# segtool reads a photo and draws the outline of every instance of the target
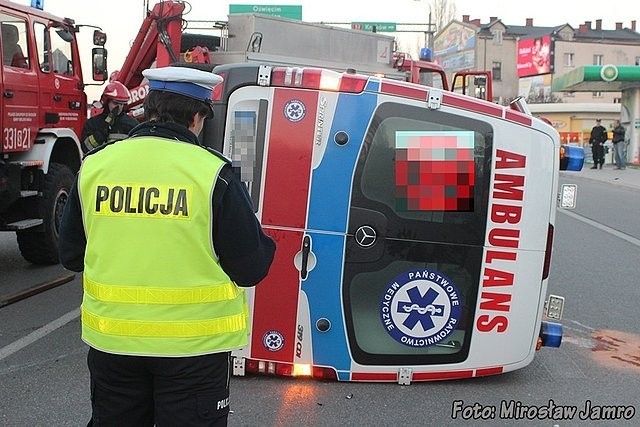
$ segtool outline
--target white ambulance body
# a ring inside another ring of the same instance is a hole
[[[267,278],[248,294],[252,326],[249,346],[235,353],[234,373],[256,372],[333,378],[343,381],[387,381],[404,383],[485,376],[511,371],[529,365],[539,344],[560,346],[561,325],[544,321],[548,271],[555,218],[560,146],[558,134],[551,126],[522,112],[459,94],[387,79],[308,68],[263,67],[224,65],[215,69],[226,81],[215,96],[216,117],[206,132],[224,145],[216,147],[231,159],[249,188],[258,218],[277,244],[275,259]]]

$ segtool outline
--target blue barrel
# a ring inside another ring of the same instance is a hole
[[[553,347],[560,347],[562,339],[563,332],[563,328],[561,324],[552,322],[543,321],[541,329],[540,336],[542,339],[542,346]]]
[[[581,147],[569,145],[562,145],[560,153],[560,170],[575,171],[581,171],[584,163],[584,149]]]

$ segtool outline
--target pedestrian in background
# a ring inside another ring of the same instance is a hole
[[[604,144],[608,139],[607,131],[601,124],[601,119],[596,119],[596,125],[592,128],[589,141],[591,145],[594,165],[590,169],[598,169],[598,164],[601,170],[604,164]]]
[[[619,120],[614,120],[614,123],[612,141],[614,148],[615,161],[616,165],[616,169],[621,170],[626,169],[626,148],[624,140],[625,138],[625,128],[621,124]]]
[[[133,129],[128,139],[104,144],[86,156],[66,204],[60,231],[60,260],[67,269],[83,272],[84,295],[81,309],[82,339],[90,346],[87,358],[91,382],[92,426],[226,426],[229,409],[230,351],[248,344],[249,325],[248,308],[242,287],[254,286],[266,276],[275,254],[275,244],[263,231],[256,217],[246,188],[235,175],[229,162],[218,153],[199,144],[197,136],[202,130],[205,118],[212,116],[211,89],[223,79],[215,74],[188,68],[168,67],[143,71],[143,75],[148,78],[150,91],[144,105],[146,122]]]

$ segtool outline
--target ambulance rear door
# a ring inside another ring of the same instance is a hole
[[[487,120],[462,110],[440,108],[430,109],[426,102],[381,94],[356,163],[352,185],[342,287],[343,304],[350,349],[356,370],[367,371],[366,366],[417,366],[459,363],[465,360],[469,351],[485,238],[492,151],[493,128]],[[371,373],[354,373],[351,379],[372,380],[379,379],[371,369]]]
[[[306,88],[244,86],[237,89],[229,97],[226,118],[224,153],[232,159],[242,178],[247,184],[258,216],[266,232],[275,239],[277,246],[275,259],[268,276],[251,293],[252,335],[249,348],[235,354],[251,359],[276,362],[274,370],[280,369],[277,362],[328,367],[336,371],[340,380],[348,380],[352,361],[348,346],[342,302],[342,278],[354,168],[378,99],[377,93],[347,93]]]
[[[461,362],[468,352],[482,260],[486,222],[493,128],[484,120],[468,118],[463,112],[444,112],[427,108],[427,102],[382,94],[380,80],[371,77],[363,93],[346,93],[297,88],[244,86],[234,91],[228,100],[224,153],[233,159],[249,189],[258,215],[266,231],[277,241],[276,257],[268,276],[254,291],[251,302],[253,332],[250,347],[240,354],[251,359],[288,363],[304,363],[335,369],[340,380],[353,380],[353,366],[424,365]],[[391,315],[385,310],[388,294],[404,312]],[[391,316],[396,326],[389,330]]]
[[[249,346],[236,354],[250,359],[275,362],[279,367],[294,363],[294,354],[302,358],[301,344],[310,327],[307,314],[305,324],[298,322],[299,311],[308,313],[306,299],[300,289],[313,263],[304,243],[309,240],[306,233],[312,161],[315,146],[314,137],[318,99],[318,91],[252,86],[244,86],[234,91],[229,98],[226,116],[224,154],[229,157],[241,178],[247,185],[257,214],[267,234],[275,240],[277,247],[274,260],[268,276],[253,290],[248,291],[252,325],[252,333]],[[307,364],[311,363],[310,349],[305,351]],[[230,80],[234,78],[232,69],[226,77]],[[301,267],[303,255],[305,267]]]

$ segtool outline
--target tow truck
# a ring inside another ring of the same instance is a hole
[[[446,74],[440,65],[432,62],[416,60],[408,54],[396,51],[394,38],[383,34],[360,31],[258,14],[230,14],[227,21],[188,21],[189,2],[166,0],[157,3],[147,14],[120,70],[116,72],[114,78],[124,84],[131,92],[130,110],[138,117],[141,113],[140,109],[148,91],[148,86],[142,75],[144,69],[152,67],[162,67],[178,63],[209,71],[216,65],[243,63],[314,67],[382,76],[396,80],[424,84],[429,74],[429,85],[448,90]],[[189,32],[190,25],[209,23],[220,31],[220,36]]]
[[[20,252],[28,261],[38,264],[54,264],[58,262],[57,241],[59,223],[67,196],[81,162],[80,135],[86,119],[87,103],[76,35],[80,28],[72,19],[57,17],[39,9],[1,0],[0,5],[1,44],[3,56],[0,81],[2,130],[0,150],[0,231],[16,232]],[[103,82],[106,78],[104,71],[106,34],[95,29],[93,39],[95,46],[92,51],[95,81]]]

